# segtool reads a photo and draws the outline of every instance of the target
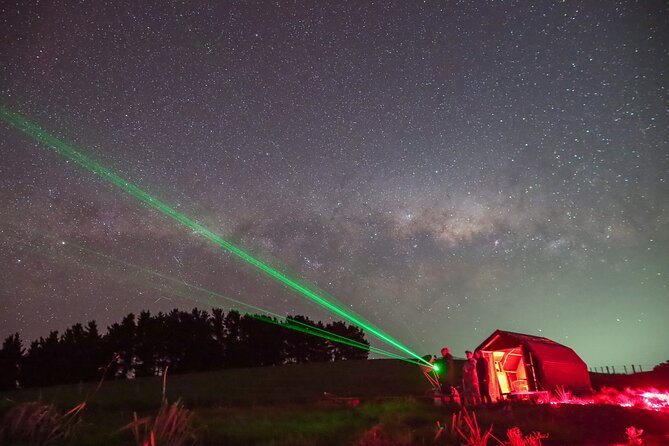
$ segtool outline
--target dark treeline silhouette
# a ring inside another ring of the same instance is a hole
[[[146,310],[136,316],[131,313],[109,327],[106,334],[101,334],[94,320],[85,325],[75,324],[60,334],[54,330],[46,337],[32,342],[26,351],[17,333],[4,339],[0,355],[0,390],[98,380],[108,364],[106,379],[118,379],[159,375],[168,366],[170,373],[182,373],[226,368],[264,366],[291,363],[318,362],[368,358],[368,348],[359,349],[286,328],[287,323],[263,316],[243,314],[233,311],[226,314],[221,309],[214,309],[209,313],[196,308],[189,312],[176,309],[169,312],[152,315]],[[326,325],[303,316],[289,317],[290,324],[308,330],[312,327],[331,332],[369,346],[361,329],[341,322],[333,322]]]

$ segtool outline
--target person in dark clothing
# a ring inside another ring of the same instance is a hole
[[[489,392],[489,369],[487,361],[483,355],[482,351],[478,350],[475,352],[476,364],[476,368],[480,394],[481,400],[484,404],[492,402]]]
[[[466,356],[467,358],[463,365],[462,376],[463,401],[465,405],[471,406],[475,406],[481,403],[478,375],[476,365],[478,361],[474,357],[472,351],[466,351]]]
[[[453,357],[450,353],[448,346],[441,349],[442,357],[435,360],[434,365],[436,366],[435,371],[438,378],[442,394],[448,396],[452,395],[452,389],[454,381],[453,376],[454,376]]]

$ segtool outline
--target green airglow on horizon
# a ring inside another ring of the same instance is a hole
[[[310,289],[259,260],[251,255],[195,221],[164,203],[94,160],[76,150],[71,146],[57,138],[19,114],[0,104],[0,117],[5,121],[39,142],[43,143],[59,154],[73,161],[112,184],[117,186],[130,195],[190,229],[194,232],[207,239],[289,288],[326,309],[356,324],[381,340],[417,359],[420,363],[429,364],[422,357],[389,335],[357,316],[329,301]]]

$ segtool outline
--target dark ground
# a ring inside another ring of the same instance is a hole
[[[457,435],[444,431],[438,440],[434,440],[438,423],[449,426],[454,409],[434,406],[428,392],[429,386],[416,366],[393,360],[371,360],[230,370],[167,377],[167,397],[169,401],[181,400],[185,408],[194,412],[193,422],[200,444],[221,445],[324,445],[363,444],[367,445],[456,444]],[[492,425],[494,434],[505,441],[507,429],[518,426],[525,435],[535,431],[550,435],[541,445],[602,445],[625,444],[625,428],[632,426],[643,429],[644,446],[669,445],[669,414],[616,406],[541,405],[516,403],[474,409],[480,426],[486,429]],[[140,417],[154,415],[160,407],[162,386],[160,377],[125,381],[105,382],[83,412],[81,429],[75,438],[66,444],[83,445],[124,445],[135,444],[131,432],[118,430],[133,420],[133,411]],[[42,401],[66,410],[85,400],[96,384],[85,384],[25,390],[0,394],[0,410],[3,414],[21,401]],[[669,379],[650,372],[636,375],[593,375],[593,387],[653,386],[667,389]]]

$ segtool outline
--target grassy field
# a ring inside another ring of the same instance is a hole
[[[455,444],[456,435],[446,429],[435,442],[438,424],[449,426],[454,409],[434,406],[427,392],[429,387],[417,366],[390,360],[374,360],[230,370],[167,377],[167,397],[170,402],[181,400],[185,409],[192,411],[192,425],[200,444],[223,445],[336,445]],[[492,425],[495,436],[506,440],[506,430],[517,426],[526,434],[536,431],[548,434],[550,438],[542,440],[542,445],[608,445],[625,443],[625,429],[630,426],[644,429],[644,445],[669,444],[669,414],[612,406],[541,406],[526,404],[492,406],[475,410],[479,425],[486,428]],[[161,405],[162,381],[159,377],[126,381],[105,382],[82,412],[78,433],[67,445],[134,445],[132,432],[119,428],[132,422],[134,411],[140,417],[156,415]],[[0,417],[20,402],[37,401],[53,404],[64,411],[84,401],[97,384],[85,384],[25,390],[0,394]]]

